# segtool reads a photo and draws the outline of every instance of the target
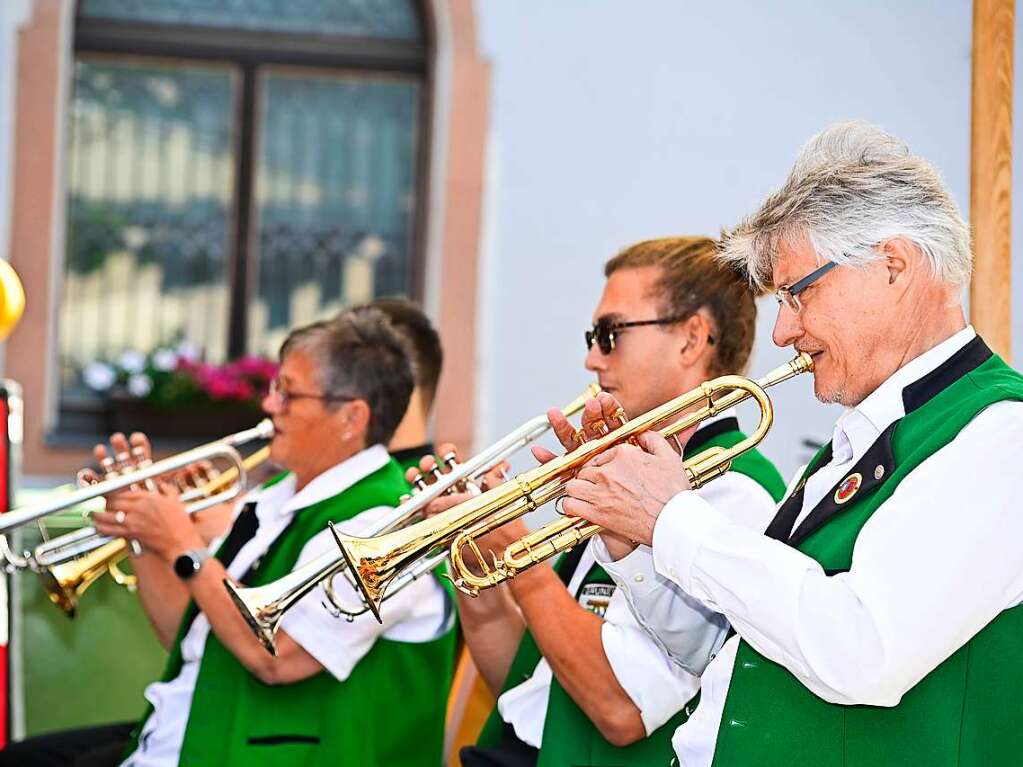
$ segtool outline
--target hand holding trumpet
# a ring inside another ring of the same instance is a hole
[[[506,546],[529,531],[523,520],[517,520],[495,530],[479,539],[478,544],[483,555],[492,559],[503,551]],[[420,459],[419,470],[410,467],[405,476],[406,480],[415,487],[420,480],[429,485],[451,470],[450,466],[443,464],[439,466],[434,456],[428,455]],[[450,492],[435,499],[423,510],[423,517],[434,516],[472,498],[474,493],[467,491],[461,492]],[[504,483],[510,468],[508,461],[502,459],[483,474],[478,483],[479,490],[486,491]],[[442,456],[453,456],[456,462],[460,460],[455,446],[450,443],[441,443],[438,447],[438,454]]]
[[[567,495],[562,502],[562,512],[602,525],[604,529],[600,534],[611,556],[619,560],[632,551],[638,543],[649,543],[654,523],[663,503],[657,507],[657,499],[682,480],[675,493],[690,488],[674,446],[676,439],[669,443],[657,432],[649,431],[637,436],[634,443],[616,446],[596,456],[579,470],[575,478],[566,484]],[[560,442],[569,451],[586,441],[599,438],[621,425],[625,419],[624,410],[613,395],[603,391],[587,402],[583,410],[581,426],[578,430],[556,409],[546,413]],[[652,477],[648,465],[656,455],[667,471],[669,463],[672,469],[663,477],[668,483],[664,487],[645,485]],[[543,464],[555,458],[554,453],[540,446],[533,446],[532,453]],[[682,447],[699,425],[695,425],[678,435],[678,447]]]
[[[92,516],[96,529],[100,534],[127,538],[139,550],[148,550],[169,561],[188,549],[202,548],[222,531],[229,519],[219,510],[210,509],[192,516],[188,515],[179,497],[182,488],[194,487],[210,479],[210,462],[201,462],[184,467],[173,475],[114,492],[106,496],[106,510],[94,512]],[[107,472],[127,473],[151,462],[152,452],[150,441],[144,433],[136,432],[127,437],[119,431],[110,437],[110,447],[98,443],[93,449],[93,454],[99,466]],[[94,469],[84,469],[78,476],[78,482],[84,486],[104,480]],[[225,503],[226,510],[230,513],[230,506]]]

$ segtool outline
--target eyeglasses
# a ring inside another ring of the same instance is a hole
[[[615,322],[604,319],[599,320],[593,325],[591,330],[585,331],[585,339],[587,350],[591,349],[596,342],[602,354],[608,355],[615,349],[617,332],[626,328],[642,326],[671,324],[685,320],[692,315],[687,314],[658,319],[639,321]],[[708,336],[708,342],[713,345],[715,341],[713,336]]]
[[[270,381],[268,395],[270,397],[276,397],[279,401],[282,409],[286,409],[292,401],[304,399],[313,399],[325,402],[342,402],[353,401],[360,398],[355,396],[343,395],[328,395],[290,392],[283,388],[279,378],[275,378]]]
[[[789,286],[783,285],[776,290],[774,294],[779,305],[784,304],[795,314],[799,314],[802,310],[803,306],[798,296],[812,284],[820,279],[838,265],[836,262],[828,262],[801,279]]]

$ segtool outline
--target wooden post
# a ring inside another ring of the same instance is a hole
[[[971,184],[970,215],[973,238],[974,265],[970,296],[971,322],[994,350],[1008,360],[1011,352],[1011,226],[1014,0],[974,0],[972,72],[971,157]]]

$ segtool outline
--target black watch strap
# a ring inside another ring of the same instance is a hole
[[[196,549],[187,551],[181,555],[174,561],[173,568],[177,576],[183,580],[187,580],[195,576],[199,571],[204,563],[210,556],[208,551],[203,549]]]

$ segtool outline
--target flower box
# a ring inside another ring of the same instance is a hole
[[[93,360],[76,373],[83,388],[101,397],[103,420],[107,432],[143,432],[154,437],[169,438],[217,438],[252,427],[264,416],[260,404],[277,370],[276,362],[250,355],[220,364],[202,362],[200,351],[185,342],[176,351],[165,347],[145,354],[134,350],[125,351],[115,360]]]

